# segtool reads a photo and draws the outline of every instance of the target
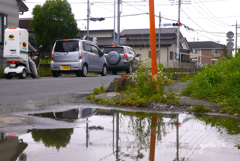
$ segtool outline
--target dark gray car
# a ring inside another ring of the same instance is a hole
[[[105,57],[106,57],[108,65],[108,71],[112,71],[113,74],[117,74],[117,72],[122,71],[126,71],[127,74],[129,74],[134,70],[138,68],[139,61],[140,61],[139,57],[141,56],[140,54],[136,54],[134,50],[131,47],[127,46],[106,46],[108,47],[104,47],[103,52]]]
[[[66,40],[57,40],[54,45],[52,52],[51,70],[54,77],[58,77],[60,73],[75,73],[77,77],[78,76],[87,76],[87,72],[100,73],[104,77],[107,73],[107,65],[106,58],[102,55],[104,55],[98,47],[97,45],[90,41],[84,40],[80,40],[68,39]]]

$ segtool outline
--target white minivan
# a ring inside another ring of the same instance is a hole
[[[107,72],[107,63],[106,58],[102,55],[104,55],[101,51],[97,45],[90,41],[85,40],[71,39],[68,39],[64,40],[57,40],[54,45],[53,47],[52,54],[52,59],[50,67],[52,72],[53,77],[58,77],[60,73],[75,73],[77,77],[78,76],[87,76],[88,71],[89,72],[95,73],[99,73],[103,76],[106,76]]]

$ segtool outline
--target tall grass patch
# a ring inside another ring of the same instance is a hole
[[[193,98],[204,99],[211,101],[213,101],[221,105],[226,106],[236,107],[240,108],[240,56],[237,56],[232,58],[228,59],[225,58],[215,65],[209,66],[203,68],[202,72],[196,74],[195,76],[189,84],[182,90],[182,94],[185,95],[189,96]]]

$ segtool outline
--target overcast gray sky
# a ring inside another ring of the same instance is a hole
[[[182,0],[180,16],[181,16],[181,22],[186,26],[187,26],[195,31],[189,30],[182,26],[180,30],[184,37],[186,37],[188,41],[214,41],[223,44],[227,43],[226,33],[229,31],[236,32],[236,22],[237,20],[240,25],[240,0]],[[145,28],[149,28],[149,15],[145,13],[149,13],[149,0],[122,0],[121,11],[121,21],[120,25],[121,31],[124,29]],[[90,22],[89,28],[90,30],[105,29],[113,29],[114,23],[113,19],[114,13],[114,0],[90,0],[91,17],[106,17],[105,21],[97,22]],[[178,16],[178,0],[155,0],[155,15],[159,16],[159,12],[161,12],[162,20],[162,28],[164,24],[177,22]],[[73,12],[78,23],[78,28],[85,30],[88,22],[85,20],[87,17],[87,0],[67,0],[71,5]],[[43,5],[46,0],[26,0],[25,3],[30,10],[19,18],[27,18],[32,17],[32,10],[36,4]],[[158,29],[159,22],[159,18],[155,17],[155,25]],[[235,44],[235,34],[234,36],[234,46]],[[117,4],[116,6],[116,12],[117,10]],[[142,14],[140,15],[134,15],[136,14]],[[238,46],[240,46],[240,42]]]

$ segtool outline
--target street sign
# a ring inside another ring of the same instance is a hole
[[[163,26],[172,26],[172,24],[170,23],[166,23],[168,24],[163,24]]]
[[[233,40],[234,34],[232,31],[229,31],[229,33],[228,31],[226,35],[228,39],[226,40],[228,41],[227,46],[228,49],[232,49],[234,46],[234,42],[233,44],[234,38]]]
[[[234,43],[231,41],[230,40],[227,44],[227,48],[233,48],[234,47]]]
[[[227,34],[227,38],[233,38],[234,37],[234,33],[231,31],[230,30]]]

